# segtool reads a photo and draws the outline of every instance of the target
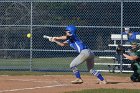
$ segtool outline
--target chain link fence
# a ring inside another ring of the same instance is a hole
[[[0,1],[0,5],[1,9],[0,14],[0,36],[1,40],[0,49],[0,70],[10,70],[45,71],[70,71],[69,66],[70,62],[78,55],[75,51],[68,47],[62,47],[58,46],[54,43],[52,43],[47,40],[43,38],[43,35],[54,36],[58,36],[64,34],[65,27],[70,24],[74,24],[78,29],[78,34],[83,41],[94,51],[96,56],[95,59],[95,69],[102,71],[114,71],[114,69],[119,72],[120,71],[131,72],[130,65],[130,61],[122,59],[121,64],[117,66],[113,64],[118,61],[113,58],[100,58],[100,56],[112,57],[116,57],[116,47],[107,45],[115,43],[111,38],[111,34],[121,34],[124,27],[130,27],[132,31],[140,32],[140,2],[135,1],[131,2],[118,0],[111,0],[107,1],[103,0],[78,1],[80,0],[64,1],[39,1],[19,1],[13,0],[15,1]],[[83,71],[87,71],[85,64],[79,65],[79,69]],[[30,39],[26,37],[27,33],[32,33],[33,37]],[[122,44],[122,40],[118,41],[117,40],[117,44]],[[129,64],[127,65],[122,65],[122,64]],[[123,66],[121,68],[119,66]]]

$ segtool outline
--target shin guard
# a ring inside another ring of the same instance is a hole
[[[72,69],[74,74],[76,77],[77,78],[81,78],[79,70],[75,67],[70,68]]]
[[[100,80],[103,81],[104,79],[100,72],[99,72],[95,70],[92,70],[91,68],[90,73],[95,76]]]

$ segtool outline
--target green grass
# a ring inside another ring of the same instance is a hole
[[[72,72],[44,72],[30,71],[0,71],[0,75],[5,75],[14,76],[18,76],[27,75],[36,76],[49,75],[72,75]]]
[[[5,58],[1,59],[0,60],[0,70],[5,71],[13,71],[11,70],[15,71],[18,70],[23,71],[23,70],[27,71],[28,70],[29,72],[30,68],[30,65],[31,64],[32,71],[71,71],[70,66],[71,61],[75,58],[73,57],[59,57],[55,58],[33,58],[31,62],[30,64],[30,58],[29,60],[29,58],[18,58],[14,59],[10,58],[4,59]],[[113,60],[111,59],[100,59],[97,57],[95,57],[95,62],[98,63],[110,63],[112,62],[113,64]],[[99,70],[109,70],[108,66],[106,65],[96,65],[95,64],[94,69]],[[84,61],[84,63],[78,66],[78,68],[81,72],[83,71],[87,71],[86,61],[85,63]],[[111,66],[111,71],[113,68],[113,66]]]
[[[50,69],[51,69],[58,70],[56,69],[60,70],[58,69],[63,70],[61,69],[65,70],[69,70],[69,66],[71,62],[74,58],[72,57],[60,57],[58,58],[33,58],[31,64],[32,64],[32,68],[39,69],[37,68],[47,69],[45,68]],[[25,67],[30,67],[30,59],[28,58],[24,58],[26,59],[20,58],[14,59],[8,58],[10,59],[0,59],[0,67],[6,67],[11,68],[9,67],[16,66],[22,68],[22,66]],[[86,66],[86,64],[84,63],[78,66],[79,70],[87,69]],[[105,60],[104,59],[95,58],[96,62],[100,63],[103,62],[105,63]],[[95,66],[95,69],[102,69],[100,68],[108,69],[108,67],[106,66]],[[113,60],[106,60],[106,61],[110,63],[111,62],[113,62]]]
[[[136,89],[90,89],[88,90],[76,91],[68,92],[64,92],[67,93],[140,93],[140,90]]]
[[[45,72],[31,71],[0,71],[0,75],[8,75],[15,76],[28,75],[32,75],[36,76],[37,74],[37,76],[46,75],[73,75],[72,72]],[[104,73],[106,72],[102,73],[104,77],[105,76],[115,76],[124,77],[128,77],[133,73]],[[91,76],[91,74],[86,72],[81,72],[81,74],[82,76],[87,75]]]

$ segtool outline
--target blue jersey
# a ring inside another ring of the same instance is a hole
[[[131,36],[128,36],[128,40],[129,42],[133,42],[136,41],[136,35],[139,33],[135,32],[134,33],[133,31]],[[127,33],[123,32],[123,35],[127,35]]]
[[[69,37],[68,36],[67,41],[70,46],[71,47],[76,50],[76,51],[80,53],[83,49],[87,49],[87,46],[76,36],[78,35],[73,35]]]

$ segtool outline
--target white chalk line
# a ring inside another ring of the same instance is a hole
[[[48,79],[43,80],[39,79],[41,80],[35,79],[5,79],[8,80],[15,81],[28,82],[39,82],[37,83],[42,82],[44,83],[53,82],[58,84],[45,86],[38,87],[24,88],[16,89],[4,90],[0,90],[0,93],[2,93],[5,92],[3,93],[8,92],[13,92],[26,90],[30,90],[37,89],[48,88],[59,87],[64,86],[68,86],[68,84],[62,84],[57,81],[51,81]]]
[[[0,91],[0,93],[7,92],[13,92],[25,90],[30,90],[39,89],[48,88],[59,87],[64,86],[68,86],[68,84],[61,84],[57,85],[53,85],[49,86],[35,87],[27,88],[13,89],[9,90],[4,90]]]
[[[51,82],[58,82],[56,81],[52,81],[54,80],[50,81],[49,79],[42,80],[34,79],[6,79],[10,81],[15,81],[28,82],[40,82],[41,84],[41,82],[45,83],[46,81],[46,83]]]
[[[8,79],[6,80],[13,81],[26,82],[41,83],[55,83],[57,86],[57,84],[59,85],[63,84],[58,81],[51,80],[47,79],[43,80],[33,79]]]
[[[0,93],[11,92],[21,91],[28,90],[40,89],[47,88],[60,87],[65,86],[69,86],[69,84],[61,84],[60,82],[56,81],[51,81],[48,79],[43,80],[39,79],[41,80],[35,79],[4,79],[7,80],[15,81],[28,82],[53,82],[58,84],[53,85],[43,86],[39,87],[41,86],[37,87],[25,88],[14,89],[4,90],[0,90]],[[47,76],[53,76],[51,75],[44,75]],[[61,76],[61,75],[60,74],[60,76]],[[62,76],[63,76],[63,75],[62,74]]]

